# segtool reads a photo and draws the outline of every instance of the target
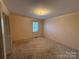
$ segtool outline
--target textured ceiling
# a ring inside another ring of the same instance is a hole
[[[79,9],[79,0],[4,0],[5,4],[6,4],[10,11],[21,15],[27,16],[31,16],[37,18],[48,18],[52,16],[52,17],[61,15],[67,13],[75,11],[78,11]],[[40,7],[45,8],[46,8],[50,10],[52,12],[50,14],[42,16],[39,16],[35,15],[32,11],[34,10],[32,9],[39,8]]]

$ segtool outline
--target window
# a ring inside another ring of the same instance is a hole
[[[39,29],[39,25],[38,22],[32,22],[33,32],[38,32],[39,31],[38,27]]]

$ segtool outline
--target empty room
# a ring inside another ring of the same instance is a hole
[[[0,59],[79,59],[79,0],[0,0]]]

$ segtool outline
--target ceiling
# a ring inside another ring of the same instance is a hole
[[[79,9],[79,0],[4,0],[5,5],[6,4],[8,8],[11,12],[19,14],[25,16],[32,16],[32,17],[45,19],[51,17],[53,17],[65,14],[71,12],[78,11]],[[45,8],[49,10],[51,12],[49,14],[40,16],[34,14],[33,11],[35,8]]]

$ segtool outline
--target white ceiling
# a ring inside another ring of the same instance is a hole
[[[79,9],[79,0],[4,0],[5,4],[6,4],[10,11],[21,15],[27,16],[31,16],[37,18],[47,18],[52,16],[52,17],[61,15],[67,13],[75,11],[78,11]],[[42,16],[38,16],[33,13],[32,14],[33,9],[41,7],[49,9],[51,12],[50,14]]]

